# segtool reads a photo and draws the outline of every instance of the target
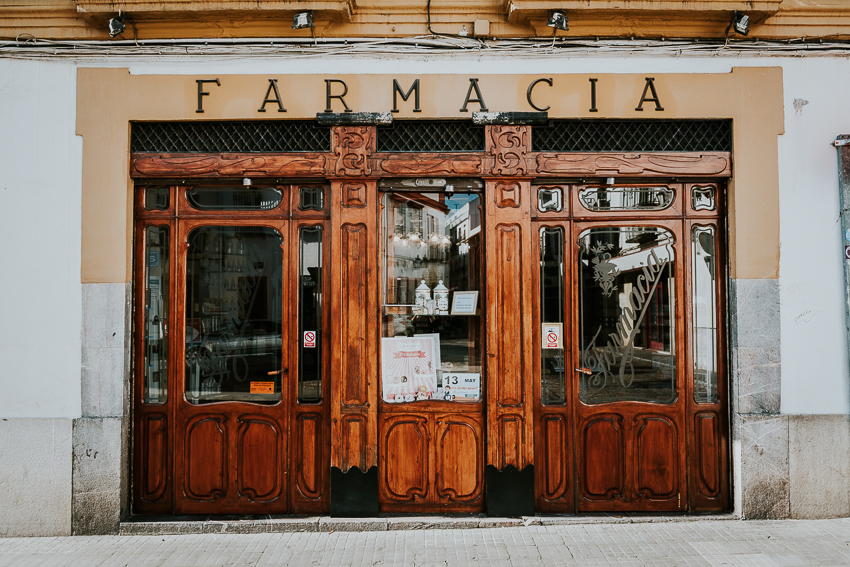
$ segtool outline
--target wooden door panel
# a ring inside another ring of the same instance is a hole
[[[141,456],[142,470],[142,481],[139,495],[141,499],[151,502],[156,501],[163,497],[168,483],[168,420],[166,415],[162,413],[150,413],[141,418],[140,429],[137,434],[137,438],[142,444]]]
[[[622,416],[614,414],[603,414],[588,420],[580,430],[580,461],[582,465],[582,471],[580,489],[584,498],[590,500],[610,501],[616,498],[622,499],[625,491],[625,440]]]
[[[436,457],[435,488],[438,499],[450,502],[466,502],[480,498],[483,491],[483,468],[484,450],[483,427],[479,421],[465,416],[449,414],[436,416]]]
[[[184,455],[185,471],[183,475],[184,494],[191,500],[209,502],[223,498],[227,492],[228,478],[228,446],[227,417],[214,414],[201,414],[190,420],[185,427],[185,450]]]
[[[720,496],[721,486],[720,480],[721,476],[720,466],[722,462],[720,450],[720,435],[719,418],[715,412],[700,412],[694,416],[695,441],[696,445],[695,451],[698,456],[698,464],[696,478],[696,489],[702,496],[712,499]]]
[[[670,419],[659,415],[636,417],[637,426],[635,443],[636,449],[637,496],[652,499],[668,499],[677,497],[679,470],[678,455],[679,451],[677,427]]]
[[[516,339],[522,335],[522,318],[517,310],[516,299],[520,296],[523,276],[521,263],[522,253],[522,236],[520,227],[515,225],[501,225],[495,229],[497,257],[496,261],[500,267],[496,275],[495,292],[498,306],[497,325],[500,329],[502,338],[498,345],[498,366],[501,371],[500,378],[497,382],[497,400],[500,406],[522,406],[523,396],[522,363],[523,343]]]
[[[370,333],[365,315],[368,296],[365,292],[368,285],[367,265],[366,260],[369,254],[367,238],[367,229],[365,224],[345,224],[341,230],[341,242],[343,263],[340,267],[342,274],[342,281],[346,282],[340,307],[341,323],[341,339],[345,354],[341,359],[340,375],[344,378],[342,404],[348,406],[361,406],[367,403],[366,395],[367,357],[365,337]]]
[[[555,501],[563,498],[568,490],[568,477],[567,464],[569,460],[566,452],[571,444],[566,435],[567,425],[565,417],[560,414],[545,414],[540,418],[542,435],[536,440],[543,445],[543,450],[540,454],[542,458],[540,463],[543,473],[543,481],[541,489],[542,498],[549,501]]]
[[[381,487],[385,498],[391,501],[404,502],[427,499],[429,495],[429,435],[426,418],[416,415],[402,415],[389,418],[384,422],[381,433],[382,479]]]
[[[322,413],[314,412],[302,412],[297,415],[295,422],[295,431],[292,439],[295,446],[295,458],[292,464],[294,468],[293,474],[295,486],[299,499],[314,500],[322,498],[324,490],[324,482],[323,451],[326,441],[324,433],[325,425]]]
[[[239,496],[246,497],[252,501],[271,501],[280,498],[283,486],[282,470],[283,456],[282,447],[284,443],[283,434],[277,422],[259,415],[249,415],[238,418],[239,427],[236,440],[237,460],[236,476]]]

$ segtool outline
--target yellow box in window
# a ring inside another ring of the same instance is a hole
[[[274,394],[274,382],[250,382],[250,394]]]

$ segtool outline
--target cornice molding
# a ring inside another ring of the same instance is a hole
[[[116,39],[291,38],[314,36],[328,38],[395,38],[427,35],[425,3],[406,0],[306,0],[269,0],[261,2],[240,0],[169,0],[161,2],[150,0],[47,0],[15,0],[0,3],[0,38],[13,39],[23,34],[29,34],[39,39],[108,39],[106,21],[120,8],[132,16],[135,26]],[[463,3],[434,3],[431,8],[432,27],[435,31],[456,34],[465,29],[472,36],[473,21],[484,19],[490,22],[488,38],[552,37],[554,30],[545,25],[549,8],[566,10],[570,18],[570,31],[556,33],[560,37],[716,39],[724,37],[732,9],[741,11],[751,16],[750,39],[777,40],[802,38],[850,39],[850,3],[842,0],[471,0]],[[314,29],[291,30],[293,12],[313,9],[316,25]]]

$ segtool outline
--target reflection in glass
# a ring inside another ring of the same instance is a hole
[[[323,209],[323,188],[320,186],[302,186],[299,190],[299,209],[304,210],[314,210],[319,211]]]
[[[579,199],[583,206],[589,210],[594,211],[639,210],[664,210],[672,204],[674,197],[674,191],[665,186],[653,187],[625,187],[605,186],[601,187],[593,187],[584,189],[579,192]]]
[[[695,211],[704,210],[714,210],[716,206],[715,203],[715,186],[694,186],[692,189],[692,207]]]
[[[538,211],[543,212],[560,211],[562,210],[563,194],[561,187],[544,187],[538,189]]]
[[[696,403],[714,403],[718,402],[717,385],[717,339],[715,243],[714,226],[694,226],[692,230],[692,248],[693,258],[692,263],[693,301],[694,370],[694,395]]]
[[[583,403],[594,404],[621,401],[669,403],[676,398],[675,345],[675,295],[673,235],[665,229],[653,227],[590,228],[582,233],[578,242],[580,249],[578,264],[579,289],[580,361],[581,369],[580,396]]]
[[[322,245],[323,228],[319,226],[302,227],[299,232],[299,287],[298,298],[300,347],[299,348],[298,401],[303,403],[320,402],[322,396],[321,385],[322,369],[321,365],[322,333]]]
[[[203,186],[190,189],[186,193],[189,203],[193,208],[201,210],[268,210],[277,207],[282,199],[282,191],[274,187],[256,187],[252,186],[230,187],[222,187]]]
[[[384,195],[383,219],[385,280],[382,334],[384,338],[430,336],[434,339],[433,355],[436,360],[411,367],[421,371],[424,393],[415,388],[405,392],[406,376],[382,376],[384,400],[391,389],[386,387],[390,380],[395,380],[390,401],[412,401],[418,398],[457,401],[477,401],[481,398],[483,330],[480,315],[481,298],[471,294],[455,295],[459,292],[475,292],[481,290],[483,257],[482,206],[478,193],[423,193],[389,192]],[[406,344],[387,342],[381,348],[385,352],[394,345],[403,350]],[[463,308],[463,301],[470,303]]]
[[[167,327],[169,272],[169,236],[167,227],[147,227],[145,233],[145,261],[144,284],[145,288],[144,337],[144,387],[143,398],[146,403],[165,403],[167,399],[167,364],[168,356]]]
[[[564,232],[562,228],[540,228],[540,267],[542,339],[541,368],[541,401],[545,404],[561,404],[565,402],[564,348],[563,344],[564,316]],[[550,331],[557,331],[559,342],[546,341]]]
[[[278,231],[265,227],[230,227],[208,226],[191,230],[188,239],[189,246],[186,261],[186,319],[185,323],[186,365],[185,396],[192,403],[235,401],[274,403],[280,400],[282,305],[282,238]]]
[[[144,208],[147,210],[167,210],[169,205],[169,187],[146,187],[144,190]]]

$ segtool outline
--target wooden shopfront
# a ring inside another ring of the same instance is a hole
[[[526,113],[468,120],[399,121],[378,125],[351,125],[364,116],[317,121],[134,123],[130,171],[135,183],[133,513],[270,514],[488,513],[494,515],[604,511],[718,512],[730,506],[725,316],[725,184],[731,173],[731,124],[726,121],[547,120]],[[644,151],[576,151],[562,140],[579,128],[593,141],[612,127],[621,139],[644,140]],[[189,147],[185,139],[247,139],[241,150]],[[706,143],[655,151],[659,143],[679,137],[683,128]],[[171,137],[184,139],[165,150],[144,144]]]

